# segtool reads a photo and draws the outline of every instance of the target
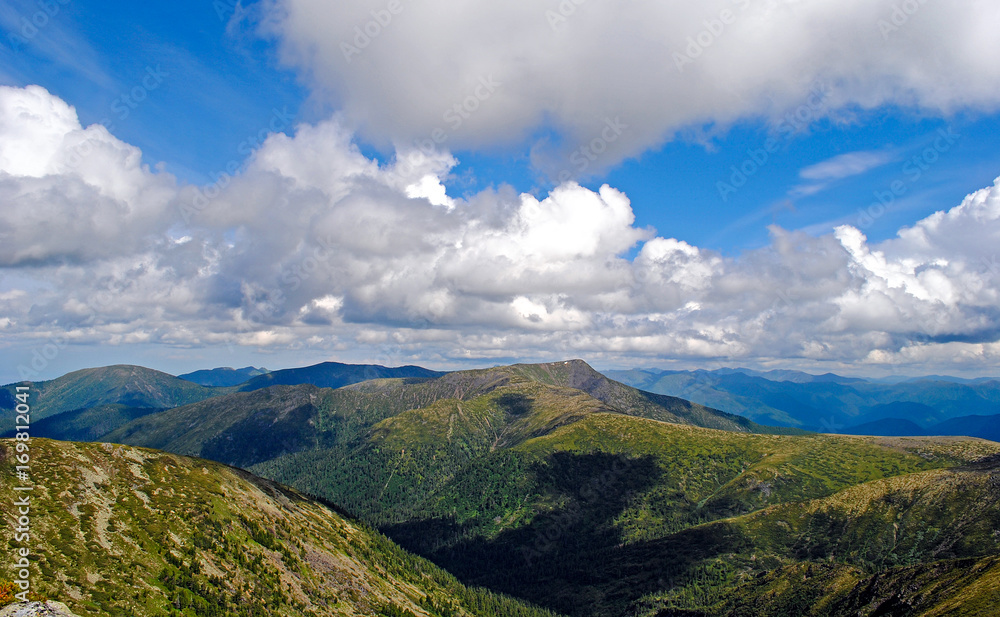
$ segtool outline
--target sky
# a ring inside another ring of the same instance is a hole
[[[327,360],[450,368],[581,358],[600,368],[784,368],[867,376],[941,374],[1000,377],[1000,39],[1000,4],[970,0],[708,0],[694,2],[631,0],[422,1],[212,0],[142,3],[83,0],[7,0],[0,5],[0,354],[0,382],[51,378],[82,367],[136,363],[176,374],[216,366],[300,366]]]

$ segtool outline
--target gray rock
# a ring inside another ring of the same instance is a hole
[[[69,610],[67,606],[61,602],[51,601],[39,602],[18,603],[12,604],[0,609],[0,617],[80,617]]]

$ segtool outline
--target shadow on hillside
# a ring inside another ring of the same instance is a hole
[[[722,523],[689,529],[661,540],[624,545],[614,522],[635,495],[660,483],[663,473],[652,457],[633,459],[621,455],[556,453],[533,469],[542,498],[560,506],[535,517],[528,526],[505,530],[488,540],[475,533],[471,524],[462,525],[449,518],[424,519],[385,527],[381,530],[406,548],[431,559],[469,585],[484,586],[569,615],[582,616],[621,614],[629,604],[648,594],[671,586],[670,580],[682,577],[691,565],[704,559],[737,550],[745,542],[734,529]]]
[[[317,448],[318,442],[310,420],[316,415],[316,408],[311,402],[290,410],[276,421],[275,414],[269,409],[254,414],[236,423],[215,437],[205,442],[199,455],[203,458],[223,462],[233,466],[246,468],[258,463],[274,459],[282,455]]]

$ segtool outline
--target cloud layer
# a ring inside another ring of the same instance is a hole
[[[498,145],[531,146],[537,166],[554,177],[595,172],[671,139],[679,131],[725,126],[740,120],[761,117],[778,122],[820,90],[824,116],[845,117],[857,110],[888,104],[939,112],[967,108],[996,109],[1000,100],[1000,43],[992,25],[1000,22],[1000,4],[975,0],[957,0],[948,3],[919,0],[712,0],[688,3],[635,0],[604,2],[597,0],[513,0],[489,3],[456,0],[336,2],[321,0],[267,0],[258,15],[264,32],[278,39],[285,62],[311,76],[314,87],[343,111],[346,123],[372,142],[406,148],[430,140],[452,151]],[[606,122],[616,120],[630,128],[609,141]],[[570,158],[583,155],[589,164],[580,168]]]
[[[98,344],[150,343],[185,348],[230,344],[274,349],[371,350],[370,358],[390,364],[416,360],[438,364],[494,358],[545,358],[579,356],[608,363],[651,364],[670,359],[725,359],[727,363],[766,364],[776,361],[832,367],[869,363],[886,366],[995,367],[1000,353],[1000,263],[1000,182],[905,229],[890,241],[871,245],[860,231],[847,225],[818,238],[773,227],[770,246],[728,258],[636,225],[628,197],[608,185],[595,192],[568,181],[541,199],[502,187],[461,199],[448,198],[443,189],[455,161],[450,155],[400,151],[390,165],[363,156],[341,119],[297,127],[293,135],[271,134],[240,175],[206,187],[184,186],[167,174],[141,166],[141,153],[98,126],[81,127],[72,107],[39,87],[0,89],[0,331],[7,347],[25,349],[48,340]]]

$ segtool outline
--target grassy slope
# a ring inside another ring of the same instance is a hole
[[[524,365],[451,373],[436,379],[404,378],[372,380],[331,391],[307,385],[276,386],[251,392],[231,394],[145,417],[102,437],[107,440],[158,448],[188,455],[199,455],[232,464],[251,465],[282,455],[346,444],[379,422],[411,409],[423,408],[443,400],[470,401],[502,388],[527,389],[536,392],[540,386],[577,390],[593,397],[592,404],[603,403],[606,410],[685,424],[695,424],[745,432],[771,430],[741,419],[678,399],[645,393],[606,379],[581,361],[543,365]],[[275,436],[265,451],[256,451],[257,436],[264,430]]]
[[[90,442],[99,440],[103,436],[136,419],[163,411],[158,408],[138,408],[115,404],[111,404],[64,412],[32,423],[31,432],[33,436],[59,440]]]
[[[629,415],[683,424],[692,424],[705,427],[740,432],[787,432],[757,424],[743,417],[726,413],[678,398],[640,390],[605,377],[580,360],[530,365],[516,365],[511,368],[519,374],[539,382],[579,389]]]
[[[142,408],[171,408],[207,399],[229,392],[225,389],[204,387],[155,370],[134,366],[120,365],[76,371],[50,381],[31,383],[31,402],[33,420],[37,421],[65,412],[108,405],[119,405]],[[7,425],[10,414],[3,414],[0,433],[13,427]],[[13,392],[15,385],[3,386],[6,391]]]
[[[229,367],[220,367],[220,368],[200,370],[178,376],[178,378],[205,386],[216,387],[230,387],[242,385],[254,377],[270,372],[265,368],[247,367],[236,369]]]
[[[698,577],[730,586],[734,581],[732,564],[715,564],[715,556],[691,551],[692,546],[708,546],[749,557],[755,547],[741,528],[705,524],[783,504],[795,512],[803,500],[827,497],[865,482],[951,467],[1000,451],[1000,445],[976,440],[753,435],[665,423],[610,413],[592,398],[558,401],[558,391],[536,385],[534,393],[509,385],[470,401],[445,400],[425,409],[409,411],[381,423],[366,441],[349,449],[284,458],[254,468],[320,493],[385,528],[392,537],[474,583],[502,590],[574,615],[618,615],[642,596],[676,580],[688,606],[718,599],[709,592],[694,596]],[[809,557],[785,547],[757,564],[756,573]],[[627,576],[631,570],[644,572],[662,556],[679,552],[691,554],[655,575]],[[515,406],[514,414],[501,403],[516,393],[531,404]],[[593,563],[615,564],[597,574]],[[923,512],[929,521],[936,513]]]
[[[576,615],[619,615],[645,596],[652,606],[678,606],[707,611],[747,572],[763,576],[806,560],[827,558],[820,548],[842,528],[820,526],[789,543],[755,545],[741,517],[783,507],[808,518],[803,501],[829,498],[850,487],[953,467],[1000,451],[1000,445],[961,439],[904,439],[769,435],[713,430],[634,417],[644,415],[681,422],[728,422],[728,417],[667,397],[653,397],[594,375],[585,364],[574,362],[467,371],[432,380],[374,380],[333,391],[301,386],[236,395],[143,418],[111,437],[255,466],[254,471],[339,503],[417,551],[452,570],[464,580],[511,593]],[[859,581],[871,575],[871,568],[905,564],[877,550],[870,554],[858,550],[845,565]],[[922,510],[923,520],[950,525],[947,511]],[[850,549],[837,546],[832,553],[852,556]],[[957,496],[965,484],[948,484]],[[920,559],[939,558],[924,551]]]
[[[119,446],[32,440],[31,450],[36,491],[32,494],[32,539],[38,591],[65,602],[79,615],[182,615],[175,607],[193,607],[184,614],[265,615],[508,615],[544,617],[545,613],[495,595],[464,588],[450,576],[424,560],[406,553],[382,536],[291,489],[215,463],[153,451]],[[13,441],[0,441],[0,474],[11,477]],[[0,490],[0,509],[5,520],[12,520],[13,491],[5,482]],[[11,526],[3,526],[3,544],[13,545]],[[224,609],[210,613],[209,605]]]
[[[798,504],[783,504],[754,514],[718,522],[673,537],[671,545],[686,545],[703,569],[714,567],[727,575],[694,591],[690,585],[650,596],[640,603],[640,614],[662,614],[666,608],[698,608],[703,615],[941,615],[992,615],[1000,596],[1000,492],[1000,458],[994,456],[984,462],[946,470],[935,470],[857,485],[829,497]],[[696,531],[700,537],[728,537],[730,545],[743,545],[736,555],[692,543]],[[767,563],[769,571],[753,572],[757,562]]]

